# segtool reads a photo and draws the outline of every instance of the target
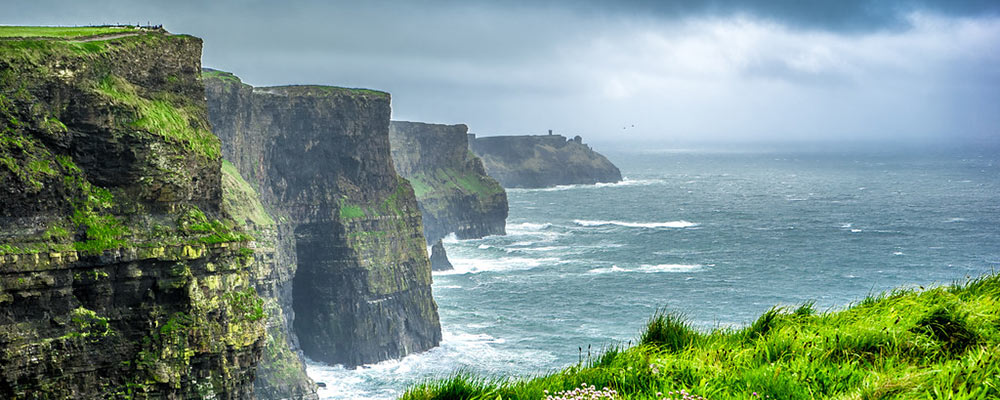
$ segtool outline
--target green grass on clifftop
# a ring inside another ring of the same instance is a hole
[[[127,33],[131,33],[140,31],[132,27],[103,26],[87,27],[58,27],[36,26],[0,26],[0,38],[35,38],[39,37],[52,38],[71,38],[110,34]]]
[[[867,298],[843,311],[822,313],[807,304],[794,308],[775,308],[763,314],[751,325],[741,329],[718,329],[711,332],[694,331],[681,316],[662,312],[652,317],[635,348],[613,347],[578,366],[528,380],[478,377],[462,373],[445,380],[433,381],[411,388],[401,398],[408,400],[453,399],[563,399],[682,399],[681,391],[711,399],[1000,399],[1000,275],[992,274],[963,284],[924,290],[901,289]],[[585,387],[608,388],[608,392],[590,397],[574,397],[559,393]]]

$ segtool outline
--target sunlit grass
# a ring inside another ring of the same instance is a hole
[[[25,37],[23,38],[35,37],[70,38],[108,34],[137,32],[137,29],[130,27],[110,27],[106,26],[94,27],[58,27],[36,26],[0,26],[0,37]]]
[[[796,309],[773,308],[745,328],[697,332],[676,314],[659,312],[648,321],[637,346],[625,349],[615,346],[579,365],[531,379],[509,379],[505,377],[481,377],[464,372],[447,379],[426,382],[409,389],[401,398],[409,400],[453,399],[538,399],[577,388],[585,383],[600,390],[606,387],[621,399],[678,399],[686,395],[715,399],[869,399],[893,398],[908,399],[983,399],[1000,397],[1000,275],[992,274],[964,284],[919,291],[899,290],[867,298],[842,312],[817,313],[810,302]]]

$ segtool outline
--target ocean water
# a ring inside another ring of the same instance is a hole
[[[442,346],[424,353],[355,369],[310,363],[308,373],[328,386],[319,393],[327,399],[389,399],[398,396],[410,384],[462,370],[497,376],[525,377],[565,367],[607,345],[634,341],[644,321],[660,307],[685,313],[698,328],[739,327],[774,305],[795,305],[814,300],[818,309],[839,309],[870,294],[899,286],[914,287],[951,283],[1000,269],[1000,156],[988,151],[917,153],[760,151],[756,152],[668,151],[607,154],[628,179],[618,184],[577,185],[535,190],[509,189],[508,235],[467,241],[445,240],[455,271],[434,274],[434,288],[444,332]]]

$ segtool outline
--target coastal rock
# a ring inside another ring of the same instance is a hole
[[[467,125],[448,125],[398,121],[392,121],[389,129],[393,161],[397,172],[412,183],[422,216],[427,244],[433,244],[453,232],[458,239],[472,239],[505,234],[505,223],[508,213],[507,194],[497,181],[487,175],[481,160],[469,151]]]
[[[278,254],[294,272],[283,274],[291,280],[290,290],[279,291],[278,301],[293,329],[286,334],[294,346],[296,340],[308,358],[349,367],[399,357],[434,347],[442,340],[437,308],[431,295],[431,275],[419,211],[410,183],[396,174],[390,157],[389,134],[390,95],[383,92],[322,86],[294,86],[253,88],[229,73],[206,70],[204,76],[210,116],[214,130],[223,141],[223,153],[260,194],[263,203],[278,223]]]
[[[561,135],[543,135],[503,136],[478,137],[469,134],[470,149],[483,160],[486,172],[498,181],[506,188],[541,188],[559,185],[607,183],[622,181],[620,170],[605,157],[584,144],[580,136],[569,139]]]
[[[201,39],[138,28],[135,35],[87,42],[60,40],[0,40],[0,393],[0,398],[251,398],[256,367],[261,355],[265,326],[263,303],[252,285],[250,268],[256,244],[245,228],[222,209],[220,142],[209,130],[200,75]]]
[[[432,270],[437,271],[442,271],[453,270],[454,268],[450,261],[449,261],[442,241],[438,240],[432,247],[430,261]]]

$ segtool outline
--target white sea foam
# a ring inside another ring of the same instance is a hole
[[[700,224],[683,220],[664,222],[631,222],[608,220],[574,220],[574,223],[581,226],[590,227],[613,225],[636,228],[685,228],[697,226]]]
[[[551,223],[538,223],[524,222],[522,223],[512,224],[508,224],[506,227],[508,234],[516,233],[533,232],[538,232],[551,227]]]
[[[320,399],[354,399],[377,400],[398,398],[407,385],[429,378],[440,378],[452,375],[457,368],[474,368],[478,369],[495,368],[499,364],[515,362],[523,358],[531,359],[535,357],[542,362],[550,362],[554,357],[549,353],[541,351],[520,352],[500,351],[494,346],[506,342],[501,338],[497,338],[484,333],[452,332],[444,330],[441,345],[425,352],[410,355],[398,360],[390,360],[351,369],[338,365],[332,366],[307,359],[307,374],[316,381],[325,383],[327,387],[317,389]],[[372,385],[372,381],[393,382],[377,389]]]
[[[536,258],[518,257],[480,258],[467,258],[460,255],[456,255],[448,257],[454,268],[455,269],[446,271],[434,271],[433,275],[450,275],[473,274],[485,272],[497,272],[523,270],[529,270],[544,265],[552,265],[564,263],[565,261],[555,257]]]
[[[648,273],[669,272],[691,272],[699,270],[704,266],[700,265],[666,264],[652,265],[642,264],[636,271]]]
[[[646,264],[642,264],[637,267],[631,268],[623,268],[613,264],[610,268],[596,268],[588,271],[589,274],[602,274],[624,272],[628,273],[632,272],[641,273],[653,273],[676,272],[693,272],[698,271],[704,268],[704,265],[667,264],[660,264],[656,265]]]
[[[505,189],[509,192],[546,192],[572,190],[579,190],[611,188],[634,186],[646,186],[664,183],[663,179],[630,179],[626,177],[621,182],[607,183],[583,184],[560,185],[544,188],[513,188]]]
[[[850,229],[850,232],[855,233],[863,232],[862,231],[862,229]]]

